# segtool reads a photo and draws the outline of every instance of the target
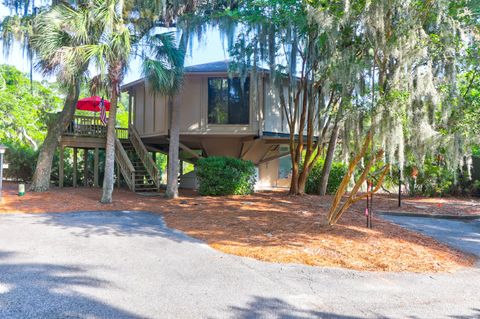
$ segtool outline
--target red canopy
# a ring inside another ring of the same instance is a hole
[[[81,110],[97,112],[100,112],[100,107],[101,97],[97,96],[91,96],[93,97],[89,97],[78,100],[76,107],[76,109]],[[104,99],[104,104],[107,112],[110,110],[110,103],[108,100]]]

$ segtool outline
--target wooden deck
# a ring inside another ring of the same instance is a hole
[[[93,187],[99,187],[99,153],[100,149],[105,149],[106,145],[106,139],[107,127],[100,121],[99,117],[83,116],[76,115],[72,121],[62,134],[59,145],[60,149],[59,174],[59,186],[63,188],[64,180],[64,154],[63,150],[66,148],[73,148],[73,186],[77,187],[77,175],[78,153],[78,149],[83,149],[84,163],[87,163],[87,155],[90,150],[93,150],[94,154],[94,170]],[[121,140],[128,139],[128,128],[116,128],[117,137]],[[86,186],[87,180],[87,176],[83,177],[85,187]]]
[[[60,141],[59,180],[59,186],[64,187],[65,155],[69,156],[70,152],[64,152],[65,148],[69,148],[73,149],[73,186],[76,187],[78,179],[78,150],[81,150],[80,155],[83,156],[83,171],[83,177],[79,178],[83,181],[84,186],[93,185],[95,187],[99,187],[99,159],[100,151],[104,151],[106,144],[107,127],[102,123],[98,117],[82,116],[75,116],[63,133]],[[116,128],[115,151],[116,177],[118,188],[123,180],[132,191],[147,192],[158,192],[160,185],[160,172],[152,156],[146,148],[133,124],[130,128]],[[93,150],[94,154],[93,159],[93,184],[88,175],[91,158],[88,153]]]
[[[106,140],[107,127],[102,123],[98,117],[80,116],[75,116],[73,120],[65,130],[60,141],[60,147],[84,148],[88,149],[105,148]],[[117,137],[121,140],[128,139],[128,128],[116,128]]]

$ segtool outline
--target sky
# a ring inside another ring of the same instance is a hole
[[[186,60],[186,66],[224,60],[228,58],[228,55],[226,51],[226,45],[223,45],[221,37],[218,28],[210,28],[203,38],[199,41],[196,37],[193,41],[191,51],[191,55],[189,51]],[[3,50],[3,44],[0,40],[0,64],[7,64],[12,65],[24,72],[28,73],[30,69],[30,65],[23,52],[19,43],[15,43],[10,53],[7,56]],[[140,61],[137,59],[130,62],[130,66],[124,80],[124,83],[128,83],[141,78]],[[39,81],[43,80],[54,81],[56,78],[45,78],[41,73],[34,71],[34,79]],[[0,3],[0,20],[10,14],[9,10]],[[93,67],[89,72],[95,73]]]

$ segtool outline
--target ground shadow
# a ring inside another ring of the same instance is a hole
[[[301,309],[279,298],[271,298],[255,296],[245,307],[232,306],[228,307],[232,314],[230,317],[240,319],[256,319],[261,318],[284,319],[307,319],[311,318],[330,319],[361,319],[367,316],[361,316],[343,315],[332,312],[307,309]],[[454,315],[448,317],[455,319],[475,319],[480,318],[480,309],[470,309],[474,312],[470,315]],[[382,319],[387,319],[391,317],[373,313],[368,315],[369,318]],[[412,316],[407,316],[406,318],[417,319],[420,317]]]
[[[37,223],[46,224],[68,230],[74,235],[82,237],[99,236],[105,235],[121,237],[136,236],[159,237],[167,238],[176,242],[199,242],[199,241],[186,235],[180,231],[171,229],[166,226],[161,215],[147,212],[119,211],[86,211],[82,212],[60,213],[53,213],[34,215],[38,219]]]
[[[471,310],[475,313],[474,314],[465,316],[466,315],[456,316],[451,316],[451,318],[456,319],[476,319],[480,318],[480,308],[474,308]]]
[[[143,318],[140,316],[107,304],[101,301],[77,292],[74,288],[91,287],[108,287],[108,282],[86,275],[86,270],[80,267],[41,263],[12,263],[7,260],[15,254],[7,252],[0,252],[0,318],[7,318],[128,318]]]
[[[215,242],[227,241],[232,246],[245,246],[246,243],[266,247],[284,246],[286,242],[290,246],[303,247],[304,243],[321,236],[328,236],[344,242],[349,241],[364,242],[379,239],[410,242],[414,245],[424,245],[433,250],[439,250],[426,238],[416,234],[412,231],[397,226],[375,214],[373,222],[373,230],[366,229],[366,219],[361,205],[354,206],[344,214],[337,225],[326,228],[323,224],[332,196],[323,197],[308,195],[301,197],[290,196],[283,193],[265,192],[243,199],[228,197],[223,198],[213,197],[195,197],[189,198],[175,207],[169,206],[164,213],[167,222],[174,228],[187,229],[198,236],[210,239]],[[180,213],[172,213],[173,209]]]
[[[270,298],[255,296],[245,307],[231,306],[230,310],[232,313],[232,318],[245,319],[270,318],[279,319],[307,319],[311,318],[334,319],[361,319],[365,317],[352,316],[336,314],[331,312],[327,312],[316,310],[301,309],[292,305],[285,301],[278,298]],[[379,316],[378,319],[388,318],[386,317]]]
[[[96,212],[110,210],[106,214],[114,218],[97,221],[98,216],[71,218],[71,214],[53,216],[49,214],[39,221],[67,229],[75,236],[101,236],[99,235],[165,237],[175,241],[204,241],[223,251],[244,256],[247,250],[249,256],[258,256],[257,252],[264,248],[272,248],[285,253],[285,258],[291,260],[290,250],[294,251],[296,256],[302,256],[296,261],[305,263],[305,258],[309,258],[309,264],[333,260],[332,264],[349,268],[348,256],[357,266],[351,268],[359,268],[357,261],[362,260],[363,265],[369,269],[405,269],[405,262],[395,263],[399,266],[389,266],[398,260],[398,251],[404,260],[409,258],[415,261],[411,265],[416,264],[427,270],[458,265],[470,265],[471,259],[467,256],[463,256],[431,239],[416,232],[405,229],[374,215],[374,230],[365,228],[365,202],[356,204],[341,219],[338,224],[332,227],[321,227],[333,196],[289,196],[285,193],[277,192],[263,192],[249,196],[200,197],[192,193],[177,200],[169,200],[158,197],[144,197],[131,192],[117,190],[112,204],[106,205],[98,203],[99,189],[81,189],[56,189],[46,194],[29,194],[21,200],[8,196],[6,211],[43,212],[52,212],[88,210]],[[111,213],[125,210],[153,213],[156,218],[164,217],[167,225],[173,229],[178,229],[197,239],[176,235],[162,227],[158,228],[159,221],[138,216],[131,219],[120,213]],[[417,263],[418,250],[422,251],[426,263]],[[438,265],[439,256],[448,263]],[[371,256],[382,256],[382,262],[375,258]],[[374,207],[381,203],[377,198]]]

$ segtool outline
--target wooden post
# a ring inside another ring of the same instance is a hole
[[[116,166],[117,170],[116,178],[117,176],[117,188],[120,188],[120,168],[117,162]]]
[[[87,187],[88,185],[88,149],[84,148],[86,149],[83,149],[84,153],[83,155],[84,167],[84,178],[83,176],[84,182],[83,180],[84,187]]]
[[[99,185],[99,148],[95,148],[94,157],[94,187],[98,187]]]
[[[78,150],[75,146],[73,149],[73,187],[77,187],[77,160]]]
[[[64,184],[64,148],[62,144],[60,147],[59,166],[59,187],[62,188],[63,188]]]
[[[399,168],[398,172],[399,176],[399,180],[398,182],[399,186],[398,193],[398,207],[401,207],[401,190],[402,184],[401,175],[401,171]]]
[[[129,92],[128,114],[128,126],[126,127],[130,128],[132,121],[132,96],[129,91],[128,94]]]

